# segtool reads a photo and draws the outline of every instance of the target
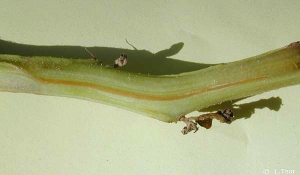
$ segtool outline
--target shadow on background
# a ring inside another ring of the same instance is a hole
[[[130,72],[146,74],[157,75],[176,74],[193,71],[212,66],[212,64],[205,64],[195,63],[172,59],[171,56],[175,55],[183,48],[184,44],[181,42],[173,45],[169,48],[155,53],[145,50],[137,50],[134,46],[127,42],[134,50],[108,47],[86,47],[91,53],[105,64],[113,64],[115,59],[119,57],[120,53],[126,53],[128,57],[128,64],[120,69]],[[0,54],[8,54],[26,56],[46,56],[77,59],[91,59],[90,54],[81,46],[41,46],[21,44],[0,40]],[[282,104],[282,100],[278,97],[273,97],[268,99],[263,99],[254,102],[242,104],[234,104],[242,99],[222,103],[222,104],[209,107],[201,110],[201,112],[210,112],[222,109],[229,108],[233,109],[235,120],[243,118],[248,118],[255,113],[255,109],[261,109],[266,107],[277,112]]]
[[[120,69],[130,72],[155,75],[176,74],[193,71],[205,68],[211,66],[211,64],[204,64],[188,62],[169,58],[170,57],[177,54],[183,47],[185,43],[179,42],[181,43],[173,44],[169,49],[162,50],[156,53],[152,53],[146,50],[138,50],[132,45],[127,42],[132,48],[133,46],[133,50],[128,49],[105,47],[86,47],[93,55],[99,59],[105,64],[113,64],[115,59],[119,57],[121,53],[126,53],[128,57],[128,64]],[[41,46],[21,44],[0,40],[0,54],[8,54],[26,56],[47,56],[63,58],[84,59],[90,59],[91,57],[89,53],[81,46]]]
[[[282,104],[282,99],[279,97],[272,97],[268,99],[260,99],[260,100],[248,103],[240,104],[234,104],[237,103],[237,102],[242,100],[245,98],[241,99],[235,100],[221,103],[221,104],[208,107],[201,110],[199,111],[204,112],[210,112],[217,111],[217,110],[229,108],[233,110],[234,116],[233,122],[235,120],[236,120],[244,118],[245,119],[249,118],[255,113],[255,109],[260,109],[267,108],[270,110],[277,111],[281,108]]]

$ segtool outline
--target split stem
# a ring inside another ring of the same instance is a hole
[[[251,96],[272,90],[288,86],[295,85],[300,83],[300,42],[296,42],[285,47],[256,56],[238,61],[214,66],[196,71],[174,75],[155,76],[138,74],[123,71],[115,69],[110,69],[97,64],[97,60],[71,59],[47,57],[25,57],[14,55],[0,55],[0,91],[71,97],[94,101],[112,105],[134,111],[165,122],[176,122],[183,116],[193,111],[197,110],[226,101]]]

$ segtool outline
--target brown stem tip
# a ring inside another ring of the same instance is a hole
[[[300,51],[300,41],[298,41],[296,42],[290,43],[290,44],[285,47],[288,48],[299,49]]]
[[[197,124],[198,124],[202,127],[206,128],[207,129],[211,128],[213,119],[216,119],[223,123],[227,123],[230,124],[233,118],[233,113],[231,109],[223,109],[225,110],[220,110],[214,113],[203,114],[199,116],[195,117],[191,117],[187,118],[184,116],[183,116],[178,120],[181,121],[182,121],[186,123],[186,125],[181,132],[185,135],[186,134],[192,131],[197,132],[198,130]]]

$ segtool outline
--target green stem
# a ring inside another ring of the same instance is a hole
[[[122,71],[117,69],[112,69],[101,66],[95,60],[77,59],[70,59],[47,57],[25,57],[13,55],[0,55],[0,91],[28,93],[71,97],[100,102],[128,109],[151,117],[166,122],[177,122],[181,116],[196,110],[226,101],[254,95],[275,89],[288,86],[295,85],[300,83],[300,42],[295,42],[286,47],[282,48],[257,56],[239,61],[209,67],[201,70],[175,75],[156,76],[136,74]]]

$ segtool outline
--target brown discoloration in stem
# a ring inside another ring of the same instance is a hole
[[[300,61],[296,63],[297,68],[299,69],[300,67]]]
[[[208,88],[207,89],[203,89],[196,91],[183,94],[172,95],[166,96],[160,95],[162,96],[149,95],[126,91],[127,90],[116,89],[95,84],[84,82],[78,82],[67,80],[59,80],[43,78],[37,78],[39,82],[46,83],[59,84],[73,86],[83,87],[95,89],[105,92],[111,93],[114,94],[133,98],[137,99],[150,100],[157,101],[161,101],[176,100],[186,98],[204,93],[229,87],[233,86],[240,85],[252,82],[259,81],[263,80],[266,77],[259,77],[255,78],[226,84]]]

